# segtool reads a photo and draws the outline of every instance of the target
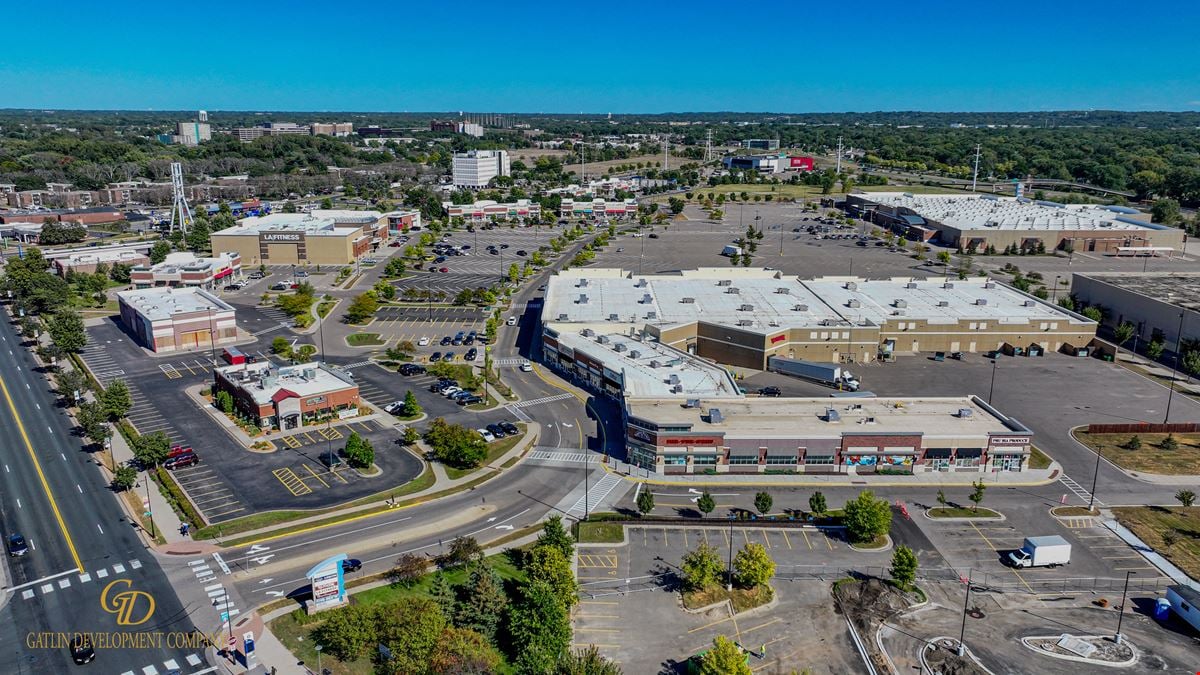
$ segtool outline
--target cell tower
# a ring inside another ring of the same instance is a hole
[[[842,154],[843,145],[841,135],[837,139],[838,143],[836,163],[836,168],[835,172],[840,174],[841,168]]]
[[[715,159],[712,147],[712,130],[711,128],[706,131],[706,142],[704,158],[704,164],[714,160]]]
[[[976,191],[980,160],[981,144],[977,144],[976,148],[971,192],[975,192]]]
[[[171,213],[170,232],[179,231],[186,234],[193,221],[193,215],[185,195],[183,179],[182,166],[180,162],[172,162],[171,167],[173,202]]]
[[[663,169],[668,171],[670,167],[669,156],[669,136],[664,133],[663,140],[663,148],[664,156]]]

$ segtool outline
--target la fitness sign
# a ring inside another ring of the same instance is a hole
[[[304,235],[299,233],[265,233],[260,235],[260,241],[265,242],[290,242],[292,243],[304,241]]]

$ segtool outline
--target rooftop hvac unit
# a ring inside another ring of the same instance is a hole
[[[671,387],[671,392],[674,393],[682,393],[684,387],[680,384],[676,384]]]
[[[979,306],[983,306],[987,305],[987,299],[985,298],[980,298],[976,300],[975,304]]]
[[[638,350],[631,350],[628,356],[632,359],[636,359],[641,357],[641,352]]]
[[[657,368],[661,367],[661,363],[658,359],[654,359],[650,361],[649,366],[652,368]]]
[[[649,320],[656,320],[657,318],[657,314],[655,311],[651,311],[646,313],[646,319]]]
[[[695,298],[693,297],[683,297],[680,302],[683,304],[694,304],[695,302]]]
[[[937,302],[937,306],[942,307],[948,307],[950,303],[948,302],[950,301],[942,300]]]
[[[600,344],[608,344],[611,342],[611,338],[607,335],[600,335],[597,340]]]
[[[730,286],[732,282],[731,280],[718,280],[717,285],[720,286]]]
[[[700,399],[687,399],[685,403],[685,408],[700,408]]]
[[[739,294],[740,290],[736,287],[729,287],[726,291],[727,294]]]
[[[595,334],[593,330],[589,328],[585,328],[581,331],[581,335],[585,337],[591,337]]]
[[[790,294],[790,289],[789,289],[785,287],[780,287],[776,289],[776,293],[779,294]]]
[[[737,325],[744,327],[753,326],[754,322],[748,319],[742,319],[738,321]]]
[[[647,280],[643,278],[640,278],[635,285],[635,287],[642,288],[647,286]]]
[[[942,288],[945,289],[953,289],[955,285],[951,282],[947,282],[943,284]]]
[[[612,313],[608,315],[608,320],[614,322],[619,321],[619,315],[615,313]]]
[[[984,283],[984,288],[987,289],[992,289],[996,288],[996,286],[995,282],[990,282],[990,281]]]
[[[710,424],[718,424],[723,423],[723,416],[719,408],[710,408],[709,411]]]
[[[852,299],[846,304],[850,308],[859,308],[861,305],[860,301],[856,299]]]
[[[750,304],[742,304],[739,308],[740,311],[752,311],[754,310],[754,306]]]
[[[1024,302],[1024,306],[1027,307],[1032,307],[1036,305],[1036,302],[1033,300],[1025,300]]]
[[[622,352],[626,351],[627,347],[624,343],[617,343],[613,345],[613,350],[616,352]]]
[[[777,327],[781,324],[780,323],[777,319],[771,319],[768,324],[772,327]]]
[[[578,300],[578,304],[587,304],[588,300],[588,296],[585,294],[580,294]]]
[[[903,316],[905,315],[905,311],[903,310],[894,310],[891,315],[898,316]]]
[[[972,416],[973,412],[971,408],[961,408],[957,411],[956,416],[960,418],[968,418]]]
[[[794,306],[793,310],[799,312],[807,312],[809,308],[807,304],[798,304]]]
[[[907,301],[900,299],[896,299],[893,305],[897,308],[907,308]]]
[[[832,408],[827,408],[825,415],[825,420],[828,422],[840,422],[840,415],[836,409]]]
[[[641,304],[649,304],[653,302],[653,297],[649,294],[644,294],[641,300]]]
[[[558,320],[561,321],[566,321],[569,319],[569,315],[566,313],[562,313],[558,314]]]
[[[577,287],[582,288],[588,287],[588,280],[585,278],[580,278]]]
[[[847,282],[845,285],[845,289],[851,291],[856,291],[857,289],[857,283],[853,282]]]
[[[672,373],[668,378],[668,384],[679,384],[680,382],[679,375]]]
[[[914,282],[909,282],[905,285],[906,289],[916,289],[918,286],[918,284]]]

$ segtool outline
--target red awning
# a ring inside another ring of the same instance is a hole
[[[281,388],[271,398],[272,402],[277,404],[283,400],[290,398],[298,398],[299,395],[289,390]]]

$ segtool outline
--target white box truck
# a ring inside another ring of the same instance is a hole
[[[1014,567],[1054,567],[1069,564],[1071,555],[1071,544],[1059,535],[1026,537],[1021,548],[1009,554],[1009,559]]]
[[[726,245],[720,254],[723,256],[729,257],[742,255],[743,251],[741,247],[734,245]]]

